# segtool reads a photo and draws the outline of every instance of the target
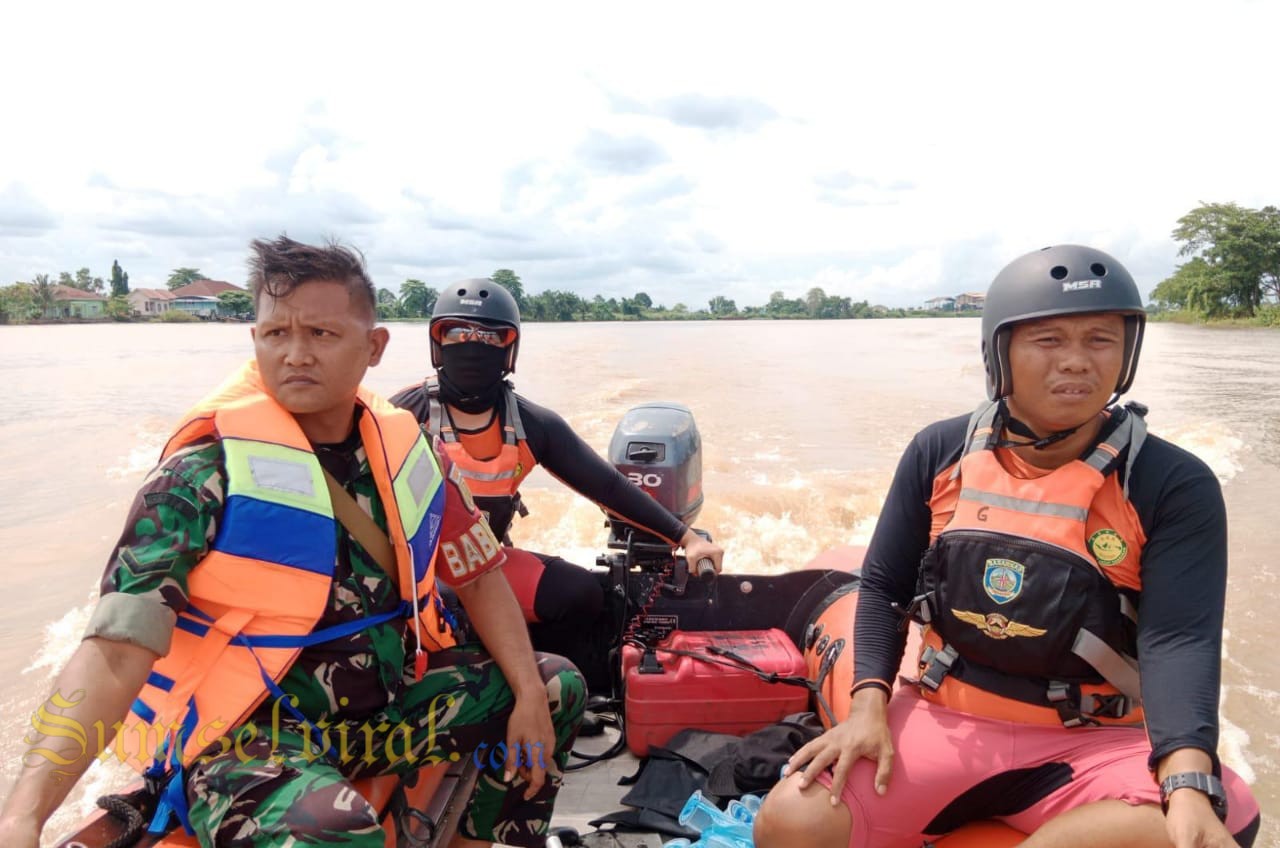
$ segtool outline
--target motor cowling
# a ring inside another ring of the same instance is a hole
[[[692,413],[687,406],[671,402],[653,402],[634,407],[623,416],[616,427],[609,446],[608,460],[625,476],[689,526],[693,524],[703,504],[701,453],[701,439]],[[621,519],[610,517],[611,536],[624,541],[629,531],[634,534],[635,541],[650,544],[664,544],[661,540]]]

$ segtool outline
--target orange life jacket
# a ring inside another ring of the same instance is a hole
[[[965,452],[950,474],[959,487],[952,513],[923,557],[914,615],[926,625],[918,666],[923,697],[956,709],[1014,721],[1065,725],[1141,723],[1140,682],[1136,658],[1136,607],[1103,566],[1105,535],[1141,539],[1141,529],[1131,508],[1124,515],[1134,526],[1090,532],[1090,513],[1096,502],[1114,502],[1109,486],[1127,503],[1127,481],[1146,434],[1141,408],[1133,405],[1111,411],[1110,434],[1087,455],[1035,478],[1009,474],[996,454],[1006,415],[1000,402],[979,407],[970,421]],[[1123,484],[1118,473],[1122,459],[1126,464]]]
[[[502,406],[501,441],[498,453],[486,459],[477,459],[467,450],[440,400],[437,380],[429,376],[422,385],[429,401],[429,431],[440,438],[442,450],[447,454],[466,482],[478,506],[499,538],[505,537],[515,513],[527,514],[518,494],[519,486],[538,463],[528,445],[527,438],[519,413],[517,399],[510,387],[505,388]]]
[[[189,412],[164,448],[163,458],[210,436],[221,441],[226,465],[226,500],[216,538],[188,578],[189,607],[179,614],[170,652],[156,662],[120,733],[121,755],[155,781],[168,780],[152,829],[161,833],[173,811],[187,827],[182,769],[204,749],[232,731],[270,695],[283,696],[277,685],[305,646],[343,637],[397,617],[412,618],[419,653],[449,648],[454,639],[439,613],[435,585],[435,558],[445,499],[441,470],[414,416],[361,389],[359,430],[379,495],[386,508],[388,531],[394,549],[402,601],[397,611],[315,631],[328,603],[337,552],[337,525],[321,466],[295,418],[266,393],[252,361]]]

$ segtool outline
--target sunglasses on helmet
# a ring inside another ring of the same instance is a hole
[[[459,321],[444,321],[437,324],[432,331],[433,336],[442,344],[449,344],[469,342],[477,342],[497,347],[507,347],[515,341],[518,334],[514,328],[506,327],[494,327]]]

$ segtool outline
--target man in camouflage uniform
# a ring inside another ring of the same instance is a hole
[[[520,846],[542,845],[566,758],[582,716],[585,697],[583,679],[566,659],[545,654],[534,660],[518,607],[499,571],[504,556],[455,471],[441,458],[447,499],[440,538],[442,559],[465,549],[470,572],[463,581],[441,571],[441,579],[455,586],[489,652],[475,643],[431,654],[424,674],[416,682],[405,618],[395,618],[339,639],[304,648],[279,684],[287,698],[269,699],[247,720],[208,747],[187,769],[186,793],[192,823],[202,846],[225,848],[272,845],[383,846],[377,811],[353,789],[351,780],[377,775],[410,773],[424,765],[471,756],[483,769],[454,846],[499,842]],[[177,612],[186,608],[188,576],[206,555],[218,531],[226,498],[227,473],[220,441],[206,441],[179,450],[153,471],[141,488],[102,583],[102,595],[79,653],[102,649],[134,652],[105,660],[125,680],[145,676],[156,656],[166,652]],[[363,313],[365,291],[373,291],[359,259],[337,247],[311,248],[281,237],[273,243],[255,242],[258,358],[268,388],[272,378],[263,359],[263,312],[285,310],[336,283],[348,289],[349,312]],[[379,564],[342,525],[336,521],[337,557],[327,606],[316,631],[397,609],[400,593]],[[302,425],[321,464],[385,533],[388,521],[351,411],[347,426],[319,439]],[[31,768],[19,783],[0,817],[0,844],[35,847],[40,827],[71,786],[42,785],[50,769]],[[121,714],[119,695],[105,705],[88,696],[70,717],[88,727],[103,711],[106,725]],[[90,695],[103,688],[74,658],[55,685],[55,692],[84,688]],[[327,350],[315,356],[341,370],[353,352]],[[295,281],[281,296],[270,287],[274,273]],[[320,271],[288,266],[307,254]],[[539,680],[546,697],[530,693]],[[364,365],[377,363],[381,348]]]

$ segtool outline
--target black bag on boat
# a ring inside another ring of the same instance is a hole
[[[612,823],[618,830],[651,832],[694,839],[698,835],[677,823],[679,813],[694,791],[700,790],[715,804],[746,794],[767,792],[777,781],[782,766],[797,749],[824,732],[814,713],[798,713],[743,737],[692,729],[682,731],[672,738],[666,747],[653,746],[635,775],[621,780],[619,784],[632,786],[620,801],[633,809],[618,811],[591,821],[593,828]]]

